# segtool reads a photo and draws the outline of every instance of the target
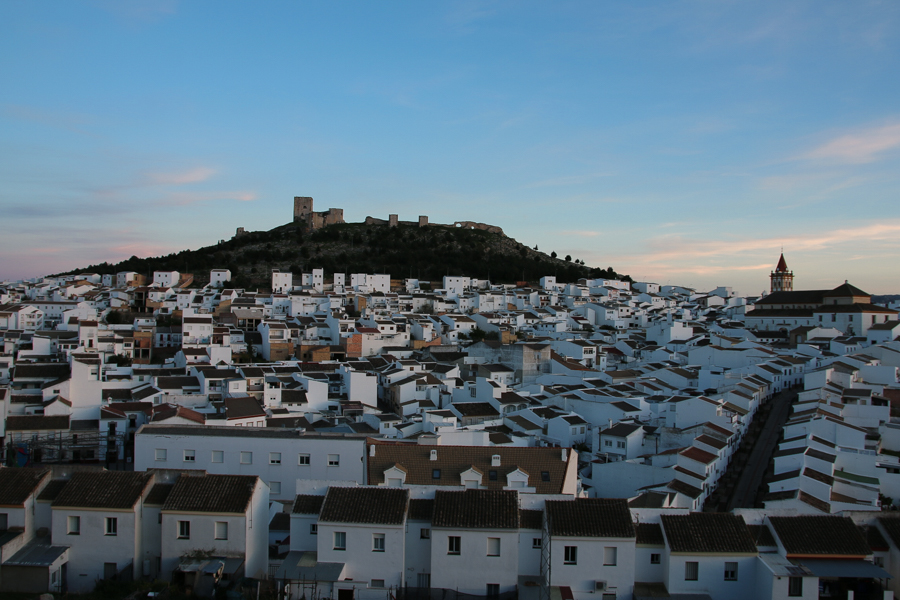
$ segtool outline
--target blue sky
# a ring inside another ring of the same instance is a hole
[[[495,224],[523,243],[647,280],[709,289],[726,284],[747,295],[765,290],[782,246],[798,288],[831,288],[847,280],[874,294],[900,291],[900,2],[378,2],[203,2],[155,1],[0,2],[0,279],[30,277],[102,262],[201,247],[232,236],[236,227],[267,230],[290,220],[293,195],[314,196],[317,210],[342,206],[348,222],[397,212],[403,220],[427,214],[434,223],[472,220]]]

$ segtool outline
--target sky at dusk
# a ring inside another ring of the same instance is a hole
[[[403,221],[426,215],[435,223],[469,220],[495,224],[520,242],[648,281],[692,286],[704,291],[722,285],[753,296],[767,289],[782,246],[797,289],[829,289],[847,280],[870,293],[900,293],[900,2],[355,2],[67,1],[0,2],[0,279],[15,279],[214,244],[233,235],[236,227],[265,231],[290,221],[294,195],[314,196],[316,210],[342,206],[347,222],[397,213]]]

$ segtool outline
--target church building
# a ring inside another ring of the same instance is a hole
[[[783,252],[775,269],[770,275],[771,293],[758,300],[754,305],[753,310],[746,313],[745,322],[748,328],[756,330],[789,332],[798,327],[832,327],[848,335],[863,336],[872,325],[898,319],[898,311],[871,303],[871,295],[847,282],[831,290],[793,290],[794,273],[788,269]]]

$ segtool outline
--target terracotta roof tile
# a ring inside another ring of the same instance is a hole
[[[258,480],[258,476],[224,475],[212,475],[196,476],[182,475],[178,479],[167,498],[162,510],[170,512],[200,512],[241,514],[245,512],[251,499]]]
[[[28,468],[0,468],[0,506],[23,506],[27,499],[49,475],[50,469]]]
[[[325,497],[324,495],[301,495],[296,496],[292,509],[292,514],[308,514],[317,515],[320,513]]]
[[[554,536],[579,537],[635,538],[635,530],[626,499],[580,498],[575,500],[546,501],[545,506],[548,513],[548,523],[550,534]]]
[[[95,472],[76,472],[62,489],[52,504],[53,508],[65,507],[80,508],[129,509],[133,507],[153,479],[153,474],[144,472],[99,471]]]
[[[537,494],[557,494],[562,492],[568,462],[561,459],[563,448],[521,447],[430,446],[414,444],[369,440],[367,451],[367,484],[372,485],[384,484],[384,471],[395,465],[403,466],[407,473],[405,484],[410,485],[462,485],[460,474],[473,467],[482,473],[497,472],[496,481],[484,476],[481,484],[489,489],[502,490],[507,484],[507,475],[518,468],[530,474],[528,485],[535,488]],[[492,455],[500,455],[500,467],[492,466]],[[436,460],[431,461],[431,450],[436,450]],[[439,470],[439,478],[434,478],[435,470]],[[546,471],[548,481],[544,480]],[[374,445],[374,457],[371,453]],[[567,455],[571,460],[571,451]]]
[[[661,519],[666,538],[672,552],[685,553],[697,552],[727,554],[757,554],[756,545],[743,519],[739,516],[727,513],[701,513],[697,512],[684,515],[663,515]]]
[[[785,548],[788,559],[792,556],[864,556],[871,554],[871,550],[857,527],[849,517],[823,516],[805,516],[769,517],[776,534]]]
[[[328,489],[319,517],[320,522],[355,523],[397,525],[404,523],[409,501],[409,491],[403,488],[385,487],[337,487],[333,486]]]
[[[662,532],[661,525],[656,523],[639,523],[635,525],[636,531],[636,543],[639,544],[664,546],[665,542]]]
[[[504,529],[519,529],[519,513],[517,492],[510,490],[485,490],[468,489],[459,491],[436,490],[432,522],[435,527]]]

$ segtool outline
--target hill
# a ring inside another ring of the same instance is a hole
[[[556,275],[559,282],[571,282],[583,277],[624,278],[611,269],[595,268],[553,257],[524,245],[502,234],[442,225],[419,226],[402,224],[395,227],[357,223],[336,224],[312,231],[298,223],[290,223],[267,231],[249,232],[212,246],[151,258],[132,257],[116,264],[102,263],[60,274],[91,272],[103,274],[130,271],[152,276],[154,270],[172,270],[194,274],[196,284],[207,283],[210,269],[223,268],[231,269],[234,288],[269,288],[269,274],[272,269],[289,270],[294,273],[306,272],[321,267],[327,273],[389,273],[395,280],[410,277],[426,281],[440,282],[443,276],[468,276],[498,283],[533,282],[546,275]]]

